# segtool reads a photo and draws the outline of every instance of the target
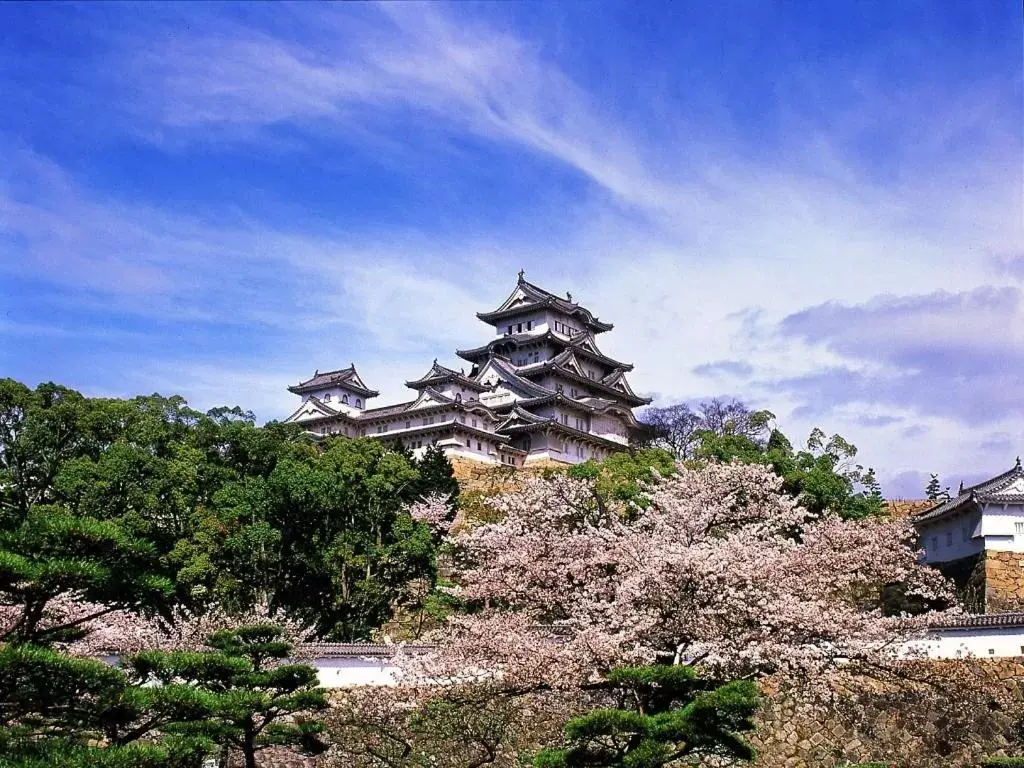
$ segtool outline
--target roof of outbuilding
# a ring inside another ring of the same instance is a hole
[[[1024,627],[1024,612],[1010,612],[1006,613],[965,615],[959,618],[949,620],[940,624],[933,625],[931,629],[947,629],[997,627]]]
[[[401,651],[406,653],[421,654],[434,650],[436,646],[428,644],[392,644],[370,643],[306,643],[297,647],[298,654],[305,658],[391,658]]]
[[[955,497],[939,504],[913,518],[915,523],[932,521],[953,512],[970,503],[983,503],[1000,502],[1014,504],[1024,503],[1024,469],[1018,456],[1014,466],[1010,470],[983,482],[964,489]]]

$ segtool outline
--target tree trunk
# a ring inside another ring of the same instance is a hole
[[[242,746],[245,768],[257,768],[255,753],[255,750],[251,744],[246,744]]]

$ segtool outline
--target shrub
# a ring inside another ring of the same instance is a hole
[[[986,768],[1003,768],[1024,767],[1024,757],[993,757],[982,760],[982,766]]]

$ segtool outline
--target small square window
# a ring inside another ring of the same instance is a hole
[[[995,655],[995,650],[990,648],[989,650],[988,648],[988,655],[993,656]]]

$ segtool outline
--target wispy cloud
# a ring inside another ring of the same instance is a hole
[[[1012,380],[1024,357],[1019,162],[1019,115],[1014,86],[997,77],[934,81],[906,76],[895,86],[877,60],[846,70],[823,65],[778,88],[772,117],[752,129],[720,108],[712,117],[686,106],[713,98],[643,82],[643,105],[629,112],[534,38],[451,6],[397,4],[371,7],[288,10],[274,26],[212,20],[183,33],[120,38],[99,78],[119,96],[116,131],[153,152],[172,150],[184,165],[226,152],[258,157],[287,148],[287,164],[317,168],[327,150],[360,152],[409,186],[490,202],[498,214],[437,226],[447,213],[441,204],[405,210],[399,202],[351,228],[275,194],[253,203],[242,195],[197,212],[135,199],[128,191],[104,189],[17,141],[2,147],[11,162],[0,174],[0,277],[42,285],[25,317],[10,320],[0,334],[41,325],[39,336],[61,334],[75,312],[141,324],[139,386],[181,389],[202,401],[253,404],[268,416],[285,416],[290,401],[282,386],[317,367],[355,362],[389,399],[434,356],[483,340],[473,312],[501,300],[521,265],[538,282],[575,295],[618,327],[599,342],[611,354],[636,363],[633,384],[668,401],[731,393],[777,412],[797,435],[819,421],[851,437],[892,475],[920,464],[979,467],[998,450],[983,434],[1024,430],[1020,389]],[[507,205],[491,199],[514,175],[520,161],[542,168]],[[578,182],[552,204],[549,191],[564,172]],[[483,151],[512,157],[495,173]],[[359,186],[334,203],[346,214]]]

